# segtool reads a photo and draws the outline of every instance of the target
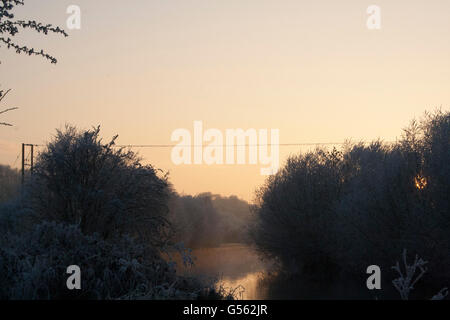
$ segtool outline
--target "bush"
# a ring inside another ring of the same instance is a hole
[[[105,145],[99,137],[99,128],[82,132],[68,126],[65,131],[57,131],[56,137],[38,157],[33,176],[25,186],[21,198],[0,207],[0,299],[179,299],[226,298],[221,292],[216,290],[213,283],[204,283],[196,278],[180,277],[175,273],[175,264],[171,258],[163,259],[163,252],[173,254],[171,227],[167,220],[169,198],[172,192],[166,176],[162,176],[151,165],[142,165],[135,153],[114,147],[114,139]],[[69,265],[78,265],[81,269],[81,290],[68,290],[66,286],[67,275],[66,270]],[[183,256],[183,262],[190,262],[190,256]]]
[[[419,284],[424,295],[433,294],[442,287],[442,283],[449,283],[450,247],[450,209],[449,205],[450,183],[450,113],[437,112],[433,114],[427,114],[421,122],[414,122],[405,131],[401,140],[391,145],[376,141],[367,146],[361,144],[347,145],[342,152],[320,150],[310,153],[290,158],[282,170],[268,180],[258,195],[259,203],[256,209],[256,222],[252,231],[254,242],[263,255],[277,259],[280,263],[280,278],[288,279],[297,278],[306,292],[311,292],[307,285],[322,283],[331,294],[339,292],[340,296],[346,287],[356,287],[361,293],[365,291],[365,271],[368,265],[377,264],[384,270],[390,270],[382,280],[396,276],[390,265],[404,248],[430,260],[429,265],[434,272]],[[398,297],[393,289],[385,291],[387,297]],[[359,296],[354,292],[348,292],[352,297]],[[388,280],[382,286],[390,287]]]
[[[31,232],[19,235],[9,234],[7,243],[0,248],[0,272],[2,276],[0,283],[0,299],[113,299],[142,297],[148,299],[191,299],[198,298],[205,294],[207,288],[195,279],[177,277],[173,265],[160,258],[159,253],[146,246],[137,243],[127,236],[113,243],[109,243],[96,234],[90,235],[84,235],[78,226],[59,224],[55,222],[44,222],[35,226]],[[78,265],[81,270],[81,290],[68,290],[66,286],[66,268],[70,265]]]
[[[8,166],[0,165],[0,203],[2,203],[11,200],[19,195],[20,183],[20,176],[19,171]]]
[[[336,217],[334,209],[341,193],[341,180],[339,166],[340,155],[337,151],[329,152],[318,150],[314,152],[289,158],[285,166],[276,175],[271,177],[259,191],[258,195],[259,203],[256,210],[257,219],[252,230],[252,236],[259,251],[270,258],[275,258],[281,262],[285,270],[291,273],[314,274],[321,274],[321,269],[331,273],[336,266],[331,255],[331,244],[335,241],[331,232]]]
[[[56,137],[38,157],[32,179],[25,189],[27,196],[27,207],[34,212],[36,221],[47,220],[79,225],[84,234],[98,233],[103,240],[128,234],[146,241],[153,245],[162,246],[168,239],[169,226],[166,217],[168,210],[167,203],[171,190],[166,176],[160,176],[157,170],[150,165],[142,165],[138,156],[131,151],[113,147],[116,136],[109,143],[103,144],[99,136],[99,128],[81,132],[72,127],[66,127],[65,131],[57,131]]]

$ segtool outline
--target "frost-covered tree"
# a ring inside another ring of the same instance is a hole
[[[323,270],[331,274],[336,266],[330,254],[331,250],[330,244],[335,241],[331,232],[335,219],[334,209],[340,196],[342,183],[339,168],[341,154],[335,150],[331,152],[322,150],[318,150],[304,155],[294,156],[288,159],[286,164],[276,175],[269,178],[266,183],[258,192],[258,203],[256,209],[256,218],[251,233],[257,247],[264,255],[280,260],[285,271],[321,278],[321,281],[327,281]]]
[[[80,131],[73,127],[68,126],[63,130],[58,130],[56,136],[38,156],[32,178],[25,188],[27,195],[26,206],[30,208],[37,219],[61,222],[78,225],[84,234],[98,233],[103,239],[112,239],[126,234],[143,239],[156,246],[161,246],[168,240],[170,228],[166,217],[168,210],[167,203],[171,190],[166,176],[150,165],[143,165],[138,155],[130,150],[115,147],[115,136],[109,143],[103,143],[99,135],[100,131],[99,127],[90,130]]]
[[[219,299],[227,297],[226,293],[216,290],[213,282],[177,274],[174,256],[177,252],[181,254],[185,264],[192,263],[190,251],[181,245],[172,245],[167,218],[168,209],[167,202],[172,192],[166,176],[151,166],[142,164],[136,153],[114,146],[115,136],[109,143],[103,143],[99,136],[100,128],[80,131],[68,125],[64,130],[58,130],[55,137],[38,156],[34,173],[25,186],[18,200],[0,206],[0,299],[205,299]],[[82,290],[67,290],[66,283],[67,277],[66,268],[74,263],[82,269]]]
[[[397,143],[387,144],[377,141],[370,144],[349,144],[339,153],[331,153],[321,150],[302,155],[291,157],[277,175],[269,178],[260,192],[253,231],[255,244],[264,256],[274,257],[281,262],[281,270],[289,274],[307,275],[320,279],[334,278],[349,286],[353,280],[359,283],[364,281],[362,270],[373,263],[388,271],[399,252],[405,248],[428,258],[433,271],[420,284],[424,294],[433,294],[442,287],[441,283],[450,283],[450,223],[449,195],[450,191],[450,112],[437,111],[410,125]],[[388,297],[396,297],[396,292],[390,291]],[[383,287],[389,287],[389,283],[384,283]]]
[[[438,290],[441,283],[448,283],[450,279],[448,268],[450,264],[450,234],[448,197],[449,191],[450,146],[449,113],[438,111],[411,123],[398,143],[376,147],[354,146],[345,152],[344,160],[351,173],[344,174],[349,177],[345,192],[342,197],[337,210],[338,216],[336,231],[339,246],[336,250],[342,265],[352,273],[358,272],[362,265],[368,265],[375,261],[384,269],[388,269],[398,253],[405,248],[429,259],[433,272],[421,281],[422,290],[428,290],[425,294],[431,294]]]

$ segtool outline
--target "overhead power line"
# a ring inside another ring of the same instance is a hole
[[[166,144],[123,144],[113,145],[113,147],[124,148],[160,148],[183,147],[204,147],[208,146],[221,147],[247,147],[270,146],[274,146],[276,145],[284,147],[289,146],[308,146],[331,145],[343,145],[350,142],[305,142],[303,143],[283,143],[275,144],[271,143],[265,144],[249,144],[239,145],[231,144],[233,145],[221,144],[217,145],[215,144],[193,145]],[[34,146],[39,147],[43,147],[46,145],[38,144],[34,144]],[[382,141],[385,143],[394,143],[394,141]],[[372,142],[360,141],[365,144]]]
[[[267,146],[272,146],[276,145],[281,146],[296,146],[319,145],[340,145],[345,144],[340,142],[327,142],[325,143],[285,143],[275,144],[271,143],[267,144],[253,144],[237,145],[233,144],[229,145],[225,144],[215,145],[217,144],[194,145],[190,145],[168,144],[164,144],[142,145],[116,145],[116,147],[145,148],[161,148],[176,147],[174,146],[181,147],[203,147],[207,146],[222,147],[244,147]]]

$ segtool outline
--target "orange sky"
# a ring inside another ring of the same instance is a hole
[[[440,106],[447,110],[450,105],[450,2],[446,0],[420,1],[398,1],[326,0],[320,1],[228,0],[128,1],[99,0],[93,1],[40,0],[27,2],[26,6],[17,11],[19,18],[36,17],[42,21],[65,26],[67,5],[79,4],[82,14],[82,29],[69,31],[69,39],[54,35],[46,37],[31,33],[24,34],[16,41],[44,48],[58,58],[58,65],[51,65],[40,58],[15,55],[13,51],[0,48],[0,79],[2,87],[14,89],[1,106],[20,106],[19,110],[10,113],[1,119],[16,124],[11,128],[0,128],[0,163],[13,165],[20,151],[20,143],[43,143],[51,139],[54,129],[69,123],[85,128],[101,124],[105,139],[119,133],[119,144],[170,144],[171,133],[178,128],[192,129],[194,120],[201,120],[205,128],[280,129],[280,143],[323,142],[382,138],[393,141],[413,117]],[[173,165],[168,148],[138,150],[146,161],[170,172],[171,180],[178,192],[194,194],[205,190],[226,195],[234,194],[252,201],[255,188],[262,184],[266,177],[260,175],[260,165]],[[381,7],[381,30],[368,30],[366,9],[371,3]],[[305,148],[280,147],[280,161]]]

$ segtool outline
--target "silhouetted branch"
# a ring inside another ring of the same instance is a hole
[[[6,95],[12,90],[10,89],[9,89],[5,92],[5,94],[3,90],[0,90],[0,103]]]
[[[17,107],[12,107],[14,108],[9,108],[2,111],[0,111],[0,114],[6,113],[6,112],[18,109]]]
[[[408,300],[410,291],[414,289],[414,285],[420,280],[427,270],[425,266],[428,262],[420,258],[416,255],[414,261],[412,265],[408,265],[407,260],[407,252],[405,248],[402,255],[405,273],[402,272],[399,262],[397,261],[396,265],[392,267],[399,274],[399,278],[394,279],[392,282],[394,286],[400,294],[401,298],[404,300]],[[420,272],[416,275],[416,271]]]
[[[46,53],[42,50],[38,50],[28,47],[25,45],[22,46],[14,42],[11,38],[17,35],[21,29],[31,29],[39,33],[47,34],[52,33],[61,34],[66,37],[69,35],[62,29],[49,24],[45,24],[32,20],[24,21],[26,20],[13,20],[15,15],[10,12],[18,5],[24,5],[24,0],[0,0],[0,35],[7,35],[5,36],[0,36],[0,43],[2,43],[9,49],[14,49],[18,54],[23,53],[30,55],[42,56],[47,59],[52,63],[57,63],[56,58]]]
[[[11,90],[12,89],[8,89],[4,94],[3,92],[5,91],[1,90],[0,91],[0,103],[4,98]],[[8,108],[4,110],[2,110],[1,109],[0,114],[3,114],[9,111],[15,110],[19,108],[17,107],[10,107],[12,108]],[[12,126],[12,124],[4,122],[0,122],[0,127],[1,125],[6,126]]]

